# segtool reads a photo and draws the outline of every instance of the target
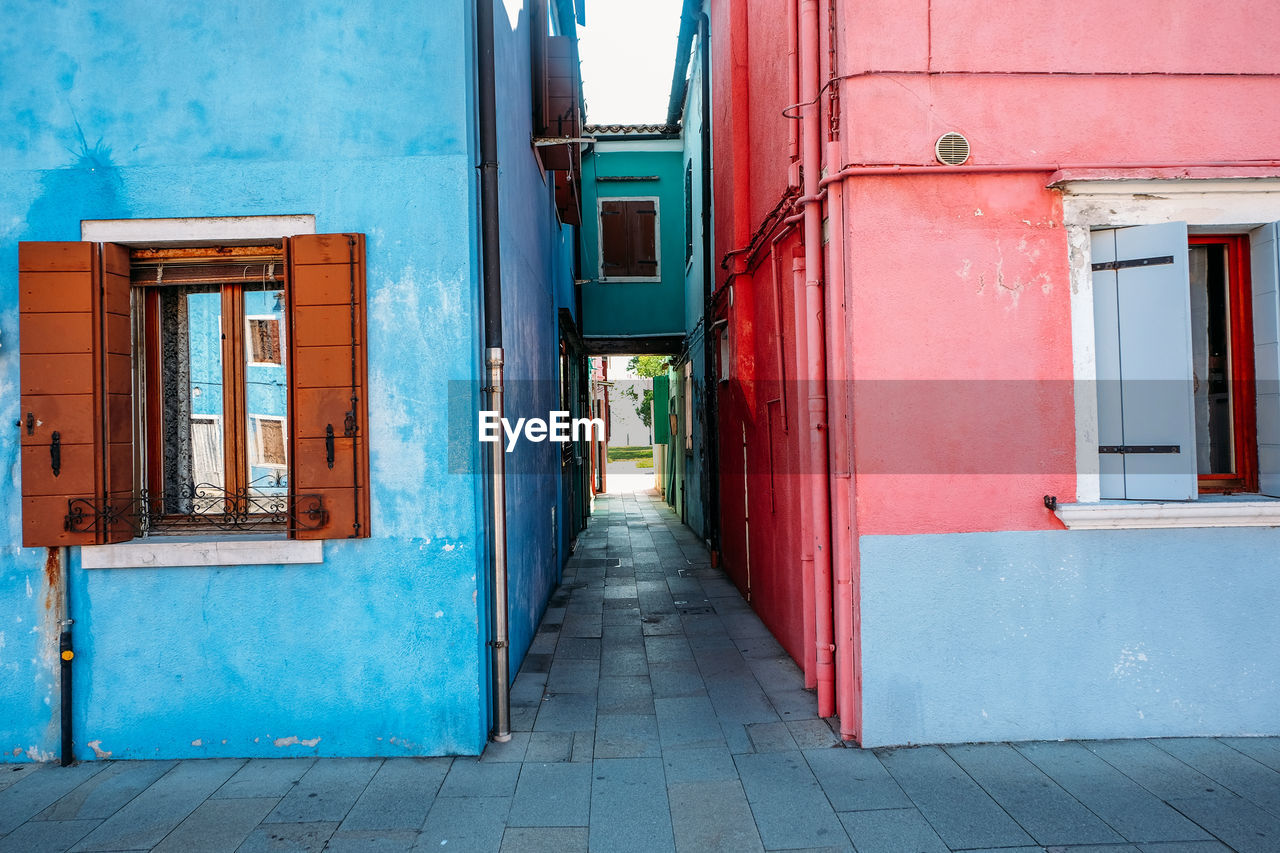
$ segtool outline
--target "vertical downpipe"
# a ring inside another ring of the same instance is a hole
[[[48,547],[46,555],[46,581],[50,587],[48,594],[52,600],[54,621],[58,629],[60,684],[60,766],[68,766],[74,762],[73,713],[73,667],[74,651],[72,639],[72,629],[73,621],[70,617],[69,582],[66,571],[67,561],[67,550],[60,547]]]
[[[498,152],[494,42],[493,0],[475,0],[477,37],[478,124],[480,151],[480,195],[482,276],[488,410],[503,416],[503,347],[498,175]],[[490,444],[490,501],[492,625],[493,724],[491,736],[494,741],[505,742],[511,740],[508,628],[505,462],[505,445],[500,441]]]
[[[803,255],[797,250],[792,260],[792,297],[795,329],[796,373],[796,403],[794,410],[796,449],[795,469],[799,475],[796,479],[798,484],[800,540],[800,561],[804,642],[803,668],[806,688],[815,688],[817,683],[816,625],[814,583],[814,552],[812,495],[804,475],[808,465],[807,448],[810,415],[806,403],[808,384],[806,373],[808,327],[804,321],[805,291],[805,263]]]
[[[712,231],[712,189],[710,25],[708,14],[701,13],[699,29],[699,46],[701,73],[701,99],[700,136],[702,201],[701,208],[703,267],[704,382],[706,387],[704,394],[703,479],[705,486],[703,494],[704,533],[713,553],[720,552],[719,531],[718,417],[717,406],[718,379],[715,369],[715,339],[707,329],[707,314],[714,299],[714,282]]]
[[[831,528],[827,447],[827,415],[824,332],[823,327],[822,210],[819,198],[821,161],[820,113],[818,75],[819,69],[819,16],[817,0],[803,0],[800,13],[800,83],[802,103],[801,151],[804,195],[805,301],[805,322],[808,328],[805,383],[808,387],[809,454],[814,552],[814,590],[818,707],[819,717],[829,717],[835,714],[835,688],[830,536]]]
[[[834,582],[834,626],[837,711],[839,715],[841,738],[854,741],[860,734],[861,711],[855,689],[856,655],[855,622],[857,565],[859,557],[853,501],[851,392],[846,327],[845,231],[842,182],[836,181],[828,185],[829,255],[826,269],[827,375],[830,385],[830,422],[829,439],[832,464],[832,554]],[[828,164],[840,163],[840,142],[833,140],[828,145]]]
[[[786,0],[788,44],[788,104],[799,104],[798,37],[798,19],[797,0]],[[799,121],[788,121],[788,154],[792,165],[800,160],[799,134]]]
[[[504,742],[511,740],[509,688],[509,669],[506,516],[505,473],[505,448],[503,442],[491,442],[491,508],[493,564],[492,589],[494,619],[492,641],[495,703],[493,718],[493,741]],[[503,351],[501,347],[486,349],[486,359],[488,374],[488,406],[500,419],[504,413],[503,388]],[[483,4],[489,0],[479,0]]]

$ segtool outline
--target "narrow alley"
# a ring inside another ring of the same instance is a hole
[[[1209,853],[1213,851],[1274,851],[1280,841],[1280,738],[1253,738],[1023,743],[871,750],[845,748],[826,720],[818,719],[800,672],[688,530],[652,491],[602,496],[548,608],[512,691],[513,735],[509,743],[491,743],[480,758],[289,759],[87,762],[68,767],[14,764],[0,772],[0,852],[83,851],[447,850],[452,851],[691,851],[812,850],[849,851],[1102,850],[1112,853]]]

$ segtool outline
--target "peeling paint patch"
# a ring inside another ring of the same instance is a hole
[[[101,749],[102,740],[89,741],[87,745],[93,750],[96,757],[103,760],[111,758],[112,752]]]
[[[1113,669],[1112,677],[1119,679],[1132,677],[1138,674],[1142,667],[1149,660],[1141,643],[1134,648],[1125,648],[1120,651],[1119,658]]]
[[[41,751],[38,747],[33,745],[26,750],[26,755],[31,761],[40,762],[51,762],[55,760],[55,755],[51,752],[45,751]]]
[[[191,745],[195,747],[199,747],[203,746],[202,738],[191,741]]]
[[[278,738],[273,741],[274,745],[279,748],[294,745],[300,745],[313,748],[323,739],[319,737],[313,739],[305,740],[301,740],[296,736],[291,736],[287,738]]]

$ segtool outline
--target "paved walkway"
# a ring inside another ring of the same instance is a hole
[[[856,850],[860,853],[966,850],[1176,853],[1280,851],[1280,738],[1003,744],[868,751],[841,748],[801,683],[801,675],[719,571],[711,569],[701,545],[656,498],[641,493],[602,500],[551,603],[513,691],[514,738],[475,759],[299,759],[87,763],[67,768],[0,765],[0,851],[273,851],[665,851]]]

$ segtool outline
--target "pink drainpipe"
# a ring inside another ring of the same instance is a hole
[[[811,512],[808,493],[803,489],[799,490],[800,553],[800,567],[802,582],[802,596],[803,654],[802,665],[805,688],[815,688],[817,681],[814,625],[813,558]],[[788,99],[793,104],[799,101],[798,38],[798,17],[797,0],[786,0]],[[792,258],[792,295],[797,319],[794,344],[797,375],[801,372],[807,356],[804,329],[799,323],[799,306],[804,304],[803,260]],[[805,215],[799,214],[784,220],[782,227],[771,242],[770,250],[777,287],[781,290],[784,265],[778,254],[778,246]],[[798,185],[800,151],[798,121],[788,121],[788,185]],[[780,392],[787,430],[794,423],[797,436],[807,437],[807,418],[803,405],[797,405],[794,411],[787,412],[785,399],[787,391],[784,385]],[[800,387],[799,375],[790,378]],[[779,334],[782,317],[779,311]]]
[[[829,254],[826,270],[826,305],[830,423],[829,438],[832,469],[832,558],[834,569],[834,622],[836,689],[836,701],[842,739],[855,741],[860,735],[861,711],[856,683],[858,657],[855,615],[859,604],[855,590],[859,552],[853,502],[851,395],[848,373],[843,205],[843,185],[836,181],[827,187]],[[839,141],[828,142],[828,163],[840,162]]]
[[[823,320],[822,215],[820,190],[821,150],[819,91],[819,17],[817,0],[801,0],[799,41],[800,49],[799,72],[801,107],[801,157],[803,177],[804,228],[806,359],[801,379],[808,396],[807,413],[811,495],[817,693],[819,717],[835,715],[835,685],[833,621],[830,500],[828,479],[826,382]]]
[[[813,515],[812,498],[807,489],[801,487],[798,491],[800,507],[800,563],[802,586],[802,611],[804,622],[804,637],[806,644],[803,665],[806,689],[817,686],[817,661],[815,633],[817,618],[815,613]],[[791,415],[799,441],[798,458],[804,460],[804,443],[808,438],[809,413],[802,399],[804,368],[808,355],[806,324],[800,322],[805,301],[805,267],[804,258],[798,251],[792,260],[792,292],[795,309],[795,330],[797,404]]]

